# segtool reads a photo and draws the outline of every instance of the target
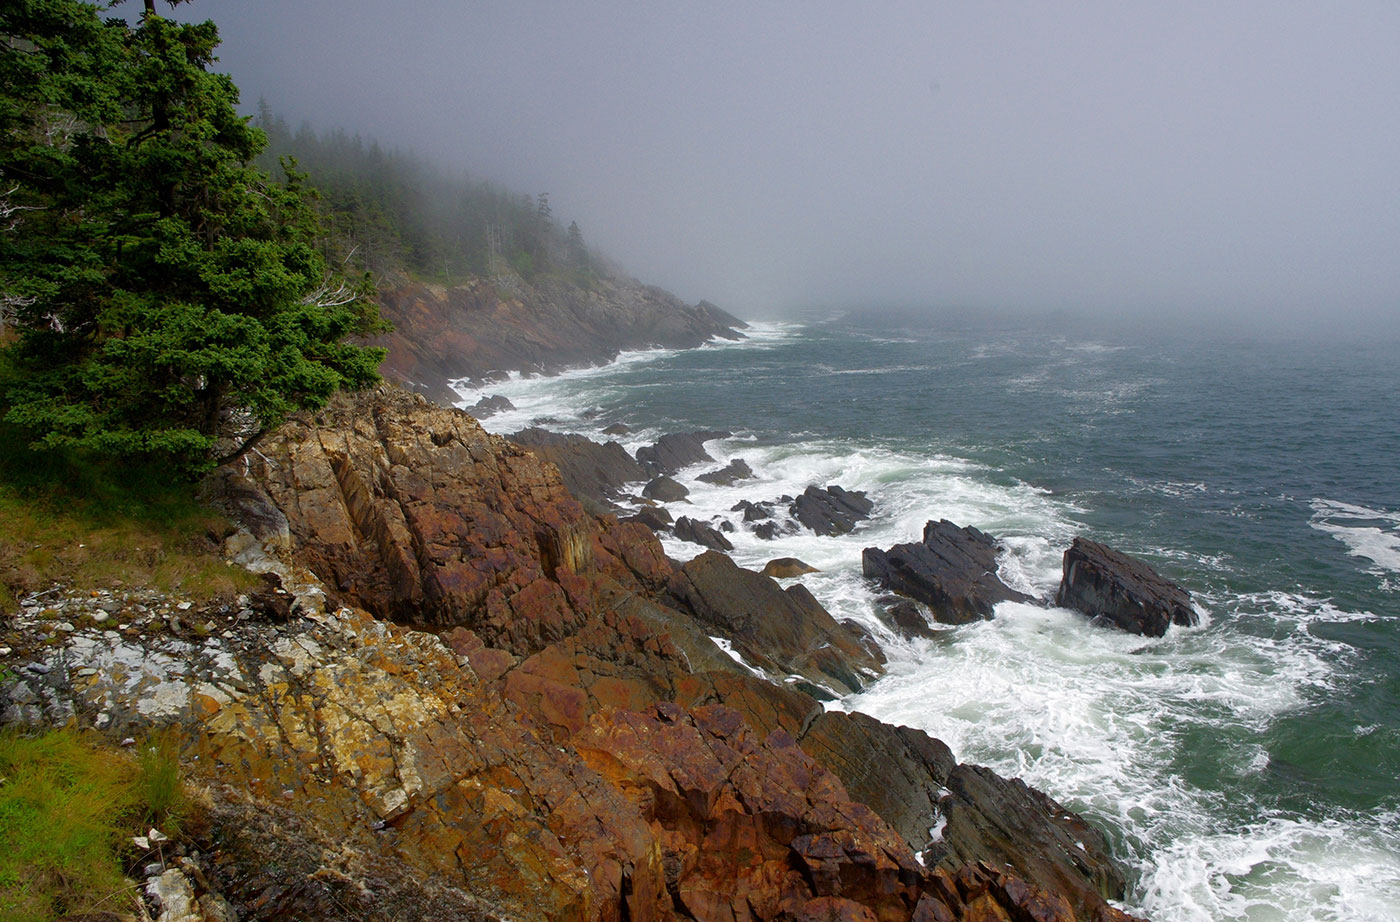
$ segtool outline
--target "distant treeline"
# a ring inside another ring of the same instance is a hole
[[[521,194],[462,173],[454,175],[410,152],[383,149],[379,143],[339,129],[318,132],[305,122],[295,131],[263,101],[254,122],[268,135],[269,144],[258,165],[277,174],[282,158],[294,158],[296,170],[308,174],[310,184],[319,190],[327,259],[346,267],[367,270],[380,278],[400,274],[447,281],[470,275],[494,276],[513,271],[528,279],[542,273],[567,274],[583,284],[602,269],[599,258],[588,250],[576,221],[563,228],[554,220],[547,193]]]

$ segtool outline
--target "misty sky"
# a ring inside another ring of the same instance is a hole
[[[744,316],[770,316],[813,306],[1075,309],[1192,317],[1263,311],[1266,317],[1393,318],[1400,313],[1400,3],[1171,2],[1167,3],[622,2],[362,2],[358,0],[196,0],[180,17],[214,18],[225,36],[220,68],[234,75],[250,107],[262,95],[292,122],[346,128],[530,193],[549,191],[557,218],[578,220],[586,235],[635,273],[692,300],[706,297]]]

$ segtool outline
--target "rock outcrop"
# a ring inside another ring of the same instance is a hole
[[[569,491],[577,497],[591,502],[600,510],[610,509],[623,492],[624,486],[649,479],[647,471],[618,442],[597,443],[583,436],[562,434],[535,427],[514,432],[508,439],[515,444],[529,449],[537,456],[553,464],[558,468]]]
[[[684,565],[675,575],[668,589],[680,607],[692,613],[697,619],[731,641],[747,662],[779,679],[794,675],[805,680],[804,686],[820,697],[831,697],[858,691],[883,670],[883,661],[873,658],[846,628],[837,623],[800,583],[783,589],[772,578],[738,567],[728,556],[710,550]]]
[[[1187,591],[1166,579],[1145,563],[1101,544],[1084,538],[1076,538],[1064,555],[1062,581],[1056,596],[1056,605],[1078,610],[1097,620],[1129,632],[1155,637],[1164,636],[1169,625],[1192,626],[1199,622]]]
[[[962,785],[947,748],[923,735],[853,715],[829,714],[804,690],[856,688],[880,668],[877,659],[798,585],[786,590],[712,552],[678,569],[646,527],[588,514],[539,456],[482,431],[469,417],[390,389],[332,403],[315,422],[302,418],[270,437],[225,494],[256,512],[262,537],[240,531],[229,550],[276,571],[293,599],[276,621],[243,615],[176,637],[173,616],[115,630],[94,620],[31,645],[33,664],[14,664],[0,688],[0,710],[24,720],[77,722],[122,737],[165,725],[180,729],[187,769],[207,800],[192,879],[223,894],[244,920],[393,918],[554,920],[1034,919],[1049,922],[1124,918],[1098,897],[1099,854],[1021,853],[1068,836],[1093,844],[1055,810],[1021,810],[1028,791],[987,772]],[[765,682],[735,661],[711,636],[782,683]],[[43,631],[38,606],[15,631]],[[928,835],[941,816],[947,818],[940,845]]]
[[[677,518],[673,527],[673,534],[679,539],[718,551],[733,550],[733,544],[718,530],[706,523],[687,516]]]
[[[820,535],[834,536],[851,532],[858,522],[868,518],[875,505],[860,491],[848,491],[835,484],[823,489],[810,486],[794,500],[788,511],[801,524]]]
[[[864,575],[878,581],[881,586],[928,605],[934,618],[942,623],[960,624],[992,617],[995,604],[1002,601],[1032,601],[1029,597],[1006,586],[996,575],[997,546],[993,538],[973,527],[961,528],[946,520],[926,523],[922,542],[897,545],[886,551],[875,548],[865,548],[862,561]]]
[[[615,358],[623,350],[653,347],[690,348],[713,338],[739,339],[746,324],[705,301],[689,307],[664,290],[629,279],[601,278],[587,288],[544,276],[531,283],[512,277],[495,281],[478,278],[451,288],[417,282],[380,293],[380,313],[395,329],[375,342],[389,350],[381,372],[448,405],[457,397],[444,383],[452,379],[491,380],[510,370],[549,373],[576,366],[601,364]]]
[[[735,459],[723,468],[698,475],[696,479],[702,482],[724,486],[731,485],[741,480],[749,479],[754,476],[753,471],[743,459]]]

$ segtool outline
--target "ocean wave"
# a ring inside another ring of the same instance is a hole
[[[1310,527],[1331,535],[1346,546],[1348,555],[1366,559],[1375,564],[1369,571],[1375,574],[1400,573],[1400,528],[1400,512],[1370,508],[1359,505],[1314,497],[1309,504],[1314,512],[1309,522]]]

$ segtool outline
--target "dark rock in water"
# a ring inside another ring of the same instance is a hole
[[[777,536],[777,524],[770,520],[761,523],[754,528],[754,534],[761,539],[766,540],[774,540]]]
[[[580,413],[580,417],[585,420],[592,420],[596,419],[603,414],[604,410],[600,407],[595,406],[584,410]]]
[[[799,743],[803,749],[838,775],[852,797],[872,807],[918,852],[932,845],[929,832],[938,822],[937,804],[947,780],[957,764],[946,744],[915,729],[887,725],[859,712],[828,711],[817,717]]]
[[[752,478],[753,472],[747,463],[741,459],[734,459],[724,468],[699,475],[696,479],[702,482],[723,486],[731,485],[740,480]]]
[[[646,507],[638,510],[632,515],[619,519],[624,522],[638,522],[657,532],[670,532],[673,522],[672,516],[666,509],[658,507]]]
[[[559,470],[568,489],[576,496],[590,500],[606,509],[612,508],[612,501],[619,493],[622,485],[648,479],[648,472],[616,442],[600,444],[578,435],[566,435],[537,428],[529,428],[508,436],[508,440],[531,451],[541,458],[554,464]]]
[[[926,523],[923,542],[897,545],[887,551],[866,547],[862,558],[864,575],[878,580],[884,587],[928,605],[935,619],[943,623],[958,624],[992,617],[994,605],[1002,601],[1032,601],[1029,597],[1006,586],[996,575],[997,546],[993,538],[973,527],[961,528],[946,520]]]
[[[686,433],[676,433],[663,436],[653,445],[638,449],[636,454],[637,460],[655,474],[673,474],[690,465],[714,460],[704,449],[704,442],[732,435],[726,431],[697,431]]]
[[[514,406],[506,397],[499,395],[491,395],[480,399],[477,403],[465,409],[468,413],[479,419],[484,419],[501,412],[515,410]]]
[[[875,505],[861,491],[847,491],[838,486],[831,486],[823,490],[810,485],[805,492],[795,500],[790,508],[791,514],[805,526],[820,535],[833,536],[851,532],[859,521],[868,518]]]
[[[669,476],[660,476],[647,483],[642,492],[644,497],[661,502],[676,502],[684,499],[689,495],[689,490]]]
[[[683,540],[716,550],[725,551],[734,549],[732,543],[719,531],[707,524],[685,516],[676,520],[673,531],[676,537]]]
[[[729,509],[734,512],[743,511],[743,521],[748,522],[758,521],[771,518],[773,514],[772,503],[753,503],[746,500],[742,500]]]
[[[727,520],[722,520],[719,525],[720,531],[727,533],[732,533],[736,531],[736,526],[731,522]]]
[[[1076,538],[1064,555],[1062,581],[1056,597],[1056,605],[1076,609],[1096,619],[1110,623],[1128,632],[1157,637],[1163,636],[1170,624],[1192,626],[1199,623],[1188,592],[1163,577],[1145,563],[1101,544],[1084,538]]]
[[[934,857],[944,868],[953,868],[968,860],[979,860],[994,866],[1007,865],[1030,882],[1068,899],[1078,918],[1092,918],[1104,898],[1121,900],[1126,892],[1125,878],[1109,853],[1107,841],[1100,832],[1068,809],[1018,779],[1004,779],[986,767],[962,764],[951,771],[946,779],[948,794],[939,801],[939,810],[947,820],[942,841],[924,854],[927,864]]]
[[[799,675],[811,681],[827,698],[860,690],[871,676],[882,672],[883,659],[872,655],[850,631],[840,625],[801,584],[783,589],[769,577],[738,567],[728,556],[708,551],[683,566],[671,581],[668,591],[677,604],[730,641],[745,661],[776,676]]]
[[[602,430],[604,434],[609,435],[618,436],[630,434],[632,430],[627,425],[620,423],[615,423],[606,427]]]
[[[780,579],[790,578],[809,573],[818,572],[817,568],[812,567],[796,558],[788,557],[769,560],[763,569],[762,575]]]
[[[875,601],[880,608],[881,620],[898,634],[906,639],[935,636],[936,632],[930,627],[925,610],[918,602],[896,595],[891,594],[878,597]]]

